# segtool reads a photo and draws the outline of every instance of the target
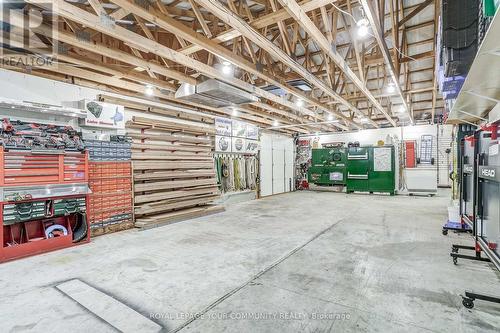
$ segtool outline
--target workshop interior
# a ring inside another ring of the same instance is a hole
[[[1,332],[337,332],[499,332],[500,324],[500,0],[2,0],[2,18],[0,85],[0,308]]]

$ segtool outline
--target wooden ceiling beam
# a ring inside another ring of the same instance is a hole
[[[98,1],[100,0],[87,0],[98,16],[104,15],[108,15],[107,14],[104,8],[100,2]]]
[[[156,80],[144,75],[137,73],[132,74],[128,73],[119,67],[108,64],[104,64],[93,61],[86,60],[69,55],[63,54],[58,54],[57,59],[63,61],[81,66],[84,66],[119,78],[119,77],[139,83],[152,85],[158,88],[167,90],[173,92],[177,90],[176,86],[165,81],[160,80]]]
[[[201,12],[196,3],[192,0],[188,0],[191,7],[203,31],[208,38],[212,38],[212,34]]]
[[[407,22],[418,14],[429,5],[433,2],[435,1],[433,0],[426,0],[420,4],[408,14],[402,18],[399,22],[399,26],[402,26]]]
[[[32,66],[41,70],[45,70],[69,76],[82,78],[86,80],[126,90],[143,93],[145,88],[143,84],[131,82],[115,77],[102,74],[61,62],[57,63],[44,63],[39,65],[35,62]],[[153,89],[153,95],[158,97],[165,96],[173,96],[172,93],[163,93],[157,89]],[[27,56],[21,56],[18,58],[27,58]],[[27,60],[21,63],[31,63]]]
[[[374,13],[373,9],[368,0],[359,0],[364,10],[366,17],[370,23],[371,28],[380,49],[384,58],[390,76],[392,80],[395,85],[396,90],[401,99],[402,103],[409,118],[411,123],[413,124],[413,118],[412,116],[401,87],[394,63],[392,62],[390,53],[384,38],[383,39],[383,34],[376,18],[373,13]]]
[[[66,2],[62,0],[54,0],[57,4],[55,11],[58,15],[79,23],[84,24],[88,27],[133,45],[139,44],[144,48],[151,50],[151,53],[165,58],[197,71],[209,77],[218,79],[224,82],[255,94],[271,101],[285,106],[289,108],[315,117],[315,113],[308,109],[298,106],[282,97],[277,96],[238,79],[224,76],[216,69],[169,48],[155,41],[153,41],[129,30],[116,25],[111,30],[108,24],[102,22],[99,17]],[[30,2],[38,3],[38,0],[26,0]]]
[[[348,79],[352,81],[355,85],[379,111],[386,116],[391,125],[396,126],[396,124],[388,113],[374,97],[363,82],[356,75],[351,69],[343,58],[338,53],[334,51],[332,47],[326,38],[316,26],[309,18],[307,14],[300,7],[295,0],[279,0],[280,2],[289,13],[301,26],[330,58],[334,61],[339,69],[345,74]],[[378,124],[371,123],[373,126],[378,127]],[[358,64],[358,65],[362,71],[362,64]],[[352,109],[359,114],[356,110],[356,108]]]
[[[32,29],[34,32],[39,33],[47,37],[57,37],[58,41],[69,44],[88,51],[132,65],[167,77],[182,82],[186,82],[192,84],[197,84],[195,79],[175,70],[169,69],[156,63],[139,58],[121,50],[110,48],[100,43],[85,41],[77,37],[73,34],[60,30],[54,35],[51,27],[42,25]]]
[[[335,99],[340,101],[344,106],[351,110],[359,113],[359,111],[334,91],[323,81],[313,75],[301,65],[290,57],[283,50],[278,47],[252,27],[248,23],[226,7],[221,3],[215,0],[195,0],[201,5],[232,27],[237,30],[242,32],[244,36],[248,38],[263,49],[272,56],[279,60],[284,64],[303,77],[303,78],[322,90]],[[324,108],[324,104],[319,106]],[[352,120],[347,120],[352,124]],[[333,112],[326,109],[329,112]]]
[[[267,14],[255,19],[250,25],[255,29],[262,29],[266,27],[276,23],[277,21],[284,20],[291,17],[283,8],[277,11]],[[241,32],[235,29],[230,29],[217,35],[213,40],[218,43],[221,43],[229,41],[237,37],[241,36]],[[301,2],[302,8],[306,11],[310,11],[315,9],[329,4],[335,1],[331,0],[308,0]],[[202,48],[198,46],[194,45],[190,45],[179,51],[185,54],[190,54],[202,50]]]
[[[256,64],[252,63],[208,38],[198,33],[181,23],[152,9],[147,10],[128,0],[110,0],[121,7],[126,9],[146,20],[152,22],[166,30],[171,32],[192,43],[199,45],[216,56],[221,57],[248,72],[266,81],[267,82],[283,89],[289,93],[303,99],[308,102],[324,109],[326,113],[331,113],[340,118],[344,116],[339,112],[326,108],[317,101],[300,91],[285,84],[285,82],[278,77],[273,77],[258,69]],[[315,117],[318,116],[313,112],[305,108],[296,106],[294,104],[279,98],[275,95],[261,90],[260,95],[265,98],[270,99],[281,104],[286,101],[288,107],[292,109],[299,109],[299,112]],[[223,80],[219,72],[217,78]],[[281,103],[275,99],[281,99]],[[360,125],[353,124],[355,127]]]

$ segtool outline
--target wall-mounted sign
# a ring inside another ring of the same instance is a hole
[[[115,129],[125,129],[125,124],[124,107],[120,105],[111,104],[97,101],[84,100],[84,108],[87,112],[86,118],[83,121],[82,125],[86,126],[95,127]]]
[[[246,131],[246,137],[247,139],[258,140],[259,136],[259,132],[258,127],[250,124],[247,124]]]
[[[248,124],[244,122],[220,117],[215,117],[215,124],[216,135],[215,140],[215,152],[222,153],[235,153],[256,154],[260,148],[259,141],[259,129],[257,126]]]
[[[232,122],[231,120],[226,118],[216,117],[215,120],[215,130],[217,135],[227,136],[231,136],[232,134]]]
[[[246,139],[242,138],[233,137],[232,140],[232,152],[235,153],[245,153],[246,151]]]
[[[221,152],[226,153],[231,152],[232,148],[231,137],[216,135],[215,138],[215,151],[217,152]]]
[[[232,136],[235,137],[240,137],[244,138],[246,137],[247,129],[247,124],[243,122],[235,120],[232,120]]]
[[[246,142],[245,147],[245,153],[252,154],[256,154],[260,147],[259,141],[247,139]]]

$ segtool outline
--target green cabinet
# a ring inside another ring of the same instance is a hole
[[[395,151],[393,146],[363,146],[361,147],[352,147],[348,148],[347,157],[347,193],[351,193],[355,191],[370,192],[385,192],[394,195],[395,191]]]
[[[369,177],[369,148],[365,147],[352,147],[348,148],[347,159],[348,162],[347,167],[347,192],[360,191],[369,191],[368,181]]]
[[[313,149],[312,152],[311,165],[308,171],[308,182],[317,185],[345,185],[346,175],[346,148],[324,148],[322,149]]]

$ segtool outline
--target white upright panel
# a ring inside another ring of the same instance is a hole
[[[259,171],[260,181],[260,195],[263,196],[273,195],[273,179],[272,181],[273,173],[273,165],[272,142],[272,135],[264,133],[261,135],[261,139],[260,144],[261,144],[260,155],[260,167]]]
[[[285,191],[288,192],[293,191],[295,182],[294,179],[294,154],[295,150],[293,138],[286,138],[284,142],[285,154]]]
[[[285,192],[285,142],[283,138],[279,136],[273,136],[272,142],[273,164],[273,194],[276,194]]]
[[[453,168],[453,164],[456,153],[456,142],[453,138],[453,133],[452,135],[453,127],[444,125],[437,125],[438,149],[436,162],[438,169],[438,186],[445,187],[449,187],[452,185],[452,181],[449,176]]]
[[[260,178],[261,196],[265,196],[275,194],[291,191],[293,189],[294,157],[294,150],[293,139],[290,137],[276,134],[262,133],[261,138],[260,163]],[[292,183],[292,189],[290,185]]]

